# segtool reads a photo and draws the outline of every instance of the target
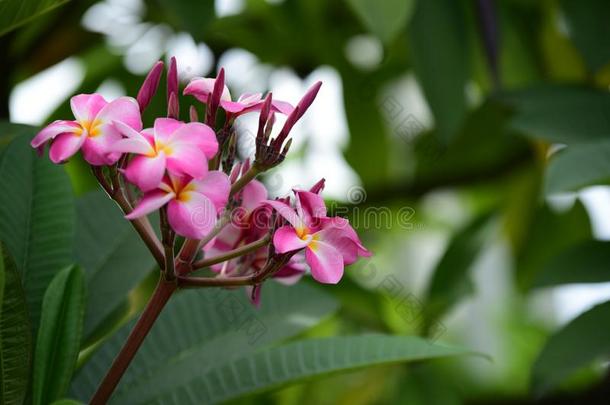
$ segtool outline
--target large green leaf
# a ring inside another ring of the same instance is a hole
[[[586,186],[610,182],[610,139],[601,141],[584,144],[571,145],[552,156],[548,168],[545,180],[545,193],[551,194],[568,191],[576,191]]]
[[[159,397],[149,397],[161,403],[180,404],[219,403],[245,395],[325,376],[332,373],[345,372],[378,365],[406,362],[415,362],[473,353],[462,348],[447,346],[436,344],[414,336],[392,336],[371,334],[367,335],[300,340],[276,347],[266,348],[255,353],[213,366],[207,373],[198,375],[191,383],[178,386],[172,392]],[[125,397],[132,403],[145,403],[144,397]],[[119,396],[117,403],[125,399]]]
[[[0,159],[0,235],[16,264],[25,290],[33,326],[37,328],[43,295],[52,278],[59,270],[72,263],[72,251],[74,220],[74,206],[71,186],[63,167],[52,164],[47,158],[38,157],[29,144],[29,137],[22,136],[14,139]]]
[[[425,328],[430,329],[435,321],[462,298],[473,291],[472,283],[469,272],[484,244],[486,226],[489,222],[490,214],[485,214],[477,217],[453,236],[444,254],[436,266],[426,292],[425,311],[426,321]]]
[[[606,139],[610,136],[610,119],[607,113],[610,109],[610,93],[581,87],[541,85],[503,95],[502,99],[514,108],[516,113],[512,121],[512,126],[528,135],[551,142],[569,144],[587,142]]]
[[[28,22],[33,19],[58,7],[67,2],[69,0],[4,0],[0,2],[0,36]]]
[[[605,327],[610,321],[610,301],[596,306],[579,316],[553,335],[551,336],[535,362],[532,372],[532,384],[534,391],[539,392],[547,391],[555,387],[574,372],[598,359],[607,360],[610,355],[610,328]]]
[[[608,266],[610,262],[610,242],[589,240],[568,248],[553,258],[536,277],[532,287],[543,287],[573,283],[591,283],[606,282],[610,281],[610,270]]]
[[[465,87],[469,74],[469,42],[466,30],[463,11],[459,2],[452,0],[439,0],[435,1],[418,1],[415,12],[411,20],[409,31],[410,54],[414,70],[430,107],[433,113],[439,137],[443,143],[449,143],[461,125],[467,109],[465,94]]]
[[[85,286],[82,270],[76,266],[70,266],[59,272],[51,282],[44,296],[42,316],[36,344],[33,377],[33,404],[47,404],[63,397],[69,386],[71,377],[74,370],[80,347],[85,304]]]
[[[19,405],[23,404],[29,381],[32,352],[32,336],[25,295],[14,263],[8,256],[0,242],[0,403],[7,405]]]
[[[610,14],[610,3],[606,0],[582,0],[577,2],[568,0],[560,0],[560,4],[567,24],[568,34],[584,58],[587,64],[592,71],[598,70],[606,65],[610,60],[610,47],[608,47],[608,38],[610,38],[610,24],[608,24],[608,17]]]
[[[125,300],[129,291],[137,285],[148,275],[155,264],[154,260],[143,243],[128,222],[124,219],[119,207],[101,191],[89,192],[77,200],[77,221],[75,245],[76,260],[85,271],[88,288],[88,295],[84,329],[84,340],[87,341],[98,328],[104,326],[104,320],[120,307]]]
[[[543,270],[555,257],[571,247],[593,238],[588,214],[581,202],[577,201],[571,209],[565,212],[556,212],[547,205],[540,207],[535,214],[534,220],[529,228],[528,235],[517,258],[516,275],[519,287],[523,289],[530,289]]]
[[[271,283],[264,287],[261,306],[258,310],[250,304],[243,290],[187,290],[172,297],[143,344],[122,380],[115,395],[118,403],[146,402],[146,400],[171,391],[176,386],[188,383],[209,370],[212,366],[219,365],[251,352],[260,347],[295,335],[316,324],[335,310],[337,305],[334,299],[318,290],[303,284],[287,287]],[[76,375],[71,388],[71,396],[83,400],[88,400],[123,343],[134,322],[121,329],[98,350]],[[124,401],[118,398],[130,398]]]
[[[368,0],[346,0],[370,32],[377,36],[384,42],[388,42],[395,38],[400,31],[405,28],[408,21],[414,9],[415,4],[415,0],[388,0],[384,1]]]

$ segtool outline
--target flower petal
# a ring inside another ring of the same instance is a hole
[[[310,265],[313,278],[317,281],[322,283],[335,284],[342,278],[344,268],[343,257],[332,245],[319,241],[313,241],[306,250],[305,254],[307,263]]]
[[[154,124],[154,140],[164,143],[169,143],[172,136],[176,131],[184,125],[184,123],[180,121],[170,118],[156,118]]]
[[[171,152],[167,157],[167,169],[173,174],[179,176],[184,175],[188,175],[196,179],[201,179],[208,173],[208,163],[206,158],[202,151],[195,145],[184,143],[180,144],[172,144],[171,148]]]
[[[56,137],[52,143],[49,152],[49,158],[55,163],[60,163],[65,161],[76,153],[81,147],[86,137],[82,135],[78,135],[70,133],[65,133]]]
[[[342,254],[345,265],[354,263],[358,258],[358,245],[346,235],[346,232],[342,229],[332,226],[330,226],[314,234],[314,239],[318,240],[333,246],[338,251]]]
[[[175,198],[175,194],[166,192],[161,190],[155,190],[145,194],[132,212],[124,217],[131,220],[141,217],[150,213],[158,209],[166,204],[170,201]]]
[[[242,195],[242,199],[241,206],[249,212],[253,211],[256,208],[267,199],[268,195],[267,189],[265,187],[259,180],[253,180],[243,188]]]
[[[304,240],[299,237],[293,227],[286,225],[276,230],[273,237],[273,243],[278,253],[284,253],[301,249],[306,247],[311,241],[311,236]]]
[[[230,189],[230,183],[227,175],[220,171],[210,171],[202,180],[193,180],[194,185],[197,192],[201,193],[211,200],[218,211],[224,208],[228,200]]]
[[[132,160],[124,171],[125,176],[127,180],[136,185],[143,191],[146,192],[154,189],[158,187],[162,181],[165,172],[166,164],[166,159],[165,154],[162,152],[153,157],[143,156],[137,156]]]
[[[172,145],[174,142],[179,143],[189,143],[197,145],[205,155],[209,159],[213,158],[218,151],[218,144],[214,130],[202,123],[193,122],[184,124],[178,128],[176,130],[173,134],[171,139]]]
[[[137,131],[142,131],[142,123],[141,116],[138,104],[136,100],[130,97],[120,97],[106,105],[105,107],[101,109],[95,118],[101,122],[103,135],[105,131],[112,131],[118,133],[118,129],[113,125],[113,121],[120,121]]]
[[[121,135],[115,130],[111,131],[107,131],[96,136],[87,136],[82,147],[83,156],[87,162],[93,165],[110,165],[115,163],[120,158],[121,154],[112,150],[112,145],[122,139]]]
[[[323,198],[317,194],[307,191],[295,191],[296,201],[295,205],[298,213],[308,227],[315,228],[320,226],[320,221],[317,221],[318,218],[325,218],[327,215],[327,211]]]
[[[186,193],[181,193],[181,200],[175,199],[170,202],[168,206],[168,221],[176,233],[187,238],[200,239],[210,232],[215,225],[217,217],[216,212],[216,208],[210,199],[203,195],[197,192],[190,192]]]
[[[207,103],[208,97],[212,92],[214,87],[215,79],[213,78],[202,78],[198,77],[192,79],[189,83],[184,90],[183,95],[192,95],[198,100],[203,103]],[[225,84],[221,98],[221,100],[226,101],[231,101],[231,96],[228,88]]]
[[[77,122],[73,121],[57,120],[50,124],[44,128],[33,138],[31,142],[31,147],[38,148],[48,141],[63,133],[73,133],[78,131],[81,127]]]
[[[94,120],[97,115],[108,103],[100,94],[80,94],[71,98],[70,102],[72,111],[77,121],[82,122],[90,122]]]
[[[294,209],[285,203],[278,201],[270,200],[263,202],[272,207],[283,217],[295,228],[304,228],[305,225],[302,220],[297,214]]]

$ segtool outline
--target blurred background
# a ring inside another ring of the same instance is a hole
[[[182,85],[195,76],[213,76],[224,66],[231,94],[273,91],[274,97],[294,103],[317,80],[325,82],[313,106],[293,132],[293,146],[286,162],[263,178],[273,196],[287,195],[294,186],[306,187],[326,177],[325,195],[334,213],[349,217],[375,256],[348,268],[342,284],[323,288],[341,300],[340,311],[307,333],[309,337],[376,331],[398,334],[418,334],[490,355],[491,359],[463,358],[416,365],[383,366],[326,378],[243,399],[237,403],[326,404],[451,404],[608,403],[610,385],[607,368],[610,351],[609,310],[610,282],[610,162],[610,2],[555,0],[177,0],[29,1],[0,3],[0,128],[8,122],[38,126],[55,119],[70,117],[68,98],[75,93],[101,92],[108,100],[125,94],[134,96],[153,62],[176,56]],[[79,160],[66,165],[77,195],[95,186]],[[251,155],[254,115],[238,119],[241,158]],[[159,95],[145,115],[145,126],[164,113],[164,98]],[[17,133],[19,126],[5,126],[0,143]],[[189,99],[184,98],[182,112],[187,116]]]

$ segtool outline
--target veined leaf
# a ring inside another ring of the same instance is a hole
[[[83,274],[79,267],[71,266],[59,272],[51,282],[44,296],[41,321],[36,346],[33,376],[33,404],[46,404],[63,397],[69,386],[71,377],[74,370],[80,346],[84,312],[85,308],[85,289]]]
[[[302,340],[275,347],[267,348],[247,356],[235,359],[221,365],[215,365],[209,372],[198,376],[188,384],[178,385],[174,391],[153,399],[161,403],[180,404],[219,403],[245,395],[268,390],[314,378],[322,377],[332,373],[345,372],[378,365],[405,362],[415,362],[465,354],[472,354],[474,352],[461,348],[435,344],[414,336],[362,335],[354,336]],[[145,403],[138,396],[136,403]]]
[[[610,322],[610,300],[592,308],[579,316],[553,335],[549,339],[533,366],[532,375],[532,386],[535,392],[542,393],[555,387],[566,378],[579,369],[586,366],[597,359],[607,359],[610,354],[610,329],[604,326]]]
[[[31,328],[27,308],[27,303],[17,270],[17,269],[0,242],[0,403],[7,405],[19,405],[23,404],[29,381],[32,352],[32,343]]]
[[[47,12],[51,11],[67,2],[69,0],[4,0],[0,2],[0,36],[26,23]]]
[[[95,331],[103,325],[105,319],[121,306],[130,290],[140,283],[150,272],[155,265],[154,260],[143,243],[128,222],[124,219],[119,207],[101,191],[87,193],[76,200],[77,220],[75,246],[76,261],[84,268],[88,289],[88,295],[84,329],[84,341],[90,339]]]
[[[69,180],[62,166],[52,164],[48,159],[38,157],[29,144],[29,137],[22,136],[14,139],[0,159],[0,236],[5,242],[8,251],[14,259],[24,287],[29,306],[29,310],[34,330],[37,329],[43,295],[52,278],[59,270],[72,263],[72,252],[74,217],[73,195]]]
[[[145,402],[150,399],[171,391],[176,384],[185,384],[207,372],[211,367],[252,352],[259,347],[291,337],[316,324],[335,310],[337,305],[334,299],[315,288],[302,284],[290,287],[270,283],[265,286],[260,309],[253,308],[243,290],[188,290],[175,295],[161,314],[137,354],[118,387],[114,398],[119,403]],[[85,365],[78,372],[72,383],[71,396],[85,401],[89,399],[116,355],[132,327],[133,322],[120,329],[111,339],[104,343]]]

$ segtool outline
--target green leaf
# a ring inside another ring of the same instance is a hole
[[[584,58],[587,64],[592,71],[596,71],[605,66],[610,60],[610,49],[607,41],[610,36],[610,26],[608,23],[608,17],[610,14],[610,2],[603,0],[582,0],[578,2],[567,0],[560,0],[560,3],[568,30],[568,34]]]
[[[557,255],[572,247],[592,238],[591,226],[587,212],[581,202],[577,201],[571,209],[565,212],[555,212],[547,204],[535,211],[534,220],[530,226],[527,239],[523,243],[523,247],[517,258],[516,274],[518,286],[525,290],[531,288],[540,273]]]
[[[23,135],[30,135],[35,132],[36,128],[28,125],[22,124],[17,124],[6,121],[0,120],[0,155],[2,152],[15,137]]]
[[[67,390],[75,367],[80,347],[85,305],[85,287],[83,274],[80,268],[76,266],[71,266],[62,270],[55,276],[44,295],[42,316],[36,346],[33,376],[33,404],[46,404],[63,397]]]
[[[27,309],[26,299],[15,264],[8,256],[1,242],[0,245],[0,373],[0,403],[7,405],[20,405],[24,403],[29,381],[32,352],[32,339],[30,322]]]
[[[451,0],[439,0],[435,1],[418,1],[415,12],[411,20],[408,37],[413,68],[434,116],[440,140],[446,144],[450,142],[461,125],[467,110],[465,95],[465,86],[469,76],[469,39],[466,32],[463,11],[459,2]]]
[[[69,0],[4,0],[0,2],[0,36],[30,21],[43,14],[53,10],[67,2]]]
[[[547,171],[545,179],[545,194],[553,194],[568,191],[575,191],[587,186],[597,184],[607,184],[610,180],[610,140],[601,141],[585,144],[572,145],[556,153],[551,159]]]
[[[29,144],[29,137],[23,136],[14,139],[0,159],[0,236],[5,242],[8,251],[14,259],[26,292],[32,324],[36,332],[40,316],[42,297],[50,281],[59,270],[72,263],[72,251],[74,220],[73,196],[69,180],[63,168],[53,164],[45,157],[39,157]]]
[[[561,252],[551,260],[537,276],[532,287],[543,287],[574,283],[593,283],[606,282],[610,281],[610,271],[607,264],[610,263],[610,242],[589,240],[571,247]]]
[[[70,399],[61,399],[56,401],[55,401],[50,405],[84,405],[84,403],[76,400]]]
[[[325,376],[333,373],[346,372],[374,366],[404,362],[416,362],[466,354],[473,354],[473,352],[462,348],[435,344],[415,336],[395,336],[371,334],[367,335],[300,340],[276,347],[267,348],[247,356],[234,359],[222,365],[217,365],[205,374],[200,374],[189,383],[180,385],[170,393],[154,398],[158,402],[172,404],[194,404],[203,403],[210,404],[219,403],[245,395],[260,392]],[[144,398],[137,397],[132,403],[145,403]],[[121,403],[122,397],[118,397],[116,403]]]
[[[104,326],[106,319],[123,304],[130,290],[139,284],[155,266],[154,260],[137,234],[124,218],[118,206],[101,191],[95,191],[78,198],[76,203],[77,213],[77,222],[75,244],[75,259],[84,270],[88,287],[88,295],[84,329],[84,342],[88,341],[97,329]]]
[[[551,142],[568,144],[579,143],[607,139],[610,132],[610,120],[607,113],[610,109],[610,93],[581,87],[542,85],[506,94],[500,98],[516,109],[516,113],[512,120],[512,127],[530,136]]]
[[[378,37],[385,43],[390,42],[406,25],[414,10],[415,3],[414,0],[388,0],[379,2],[375,0],[347,0],[350,5],[369,31]]]
[[[436,266],[426,292],[425,311],[426,318],[424,328],[428,329],[432,327],[434,322],[462,298],[473,292],[472,282],[469,276],[469,272],[479,253],[484,246],[486,226],[489,222],[490,214],[485,214],[477,217],[453,236],[444,254]]]
[[[606,359],[610,354],[610,328],[605,327],[610,321],[610,301],[596,306],[582,314],[551,336],[536,360],[532,372],[532,386],[535,392],[542,393],[556,387],[560,383],[576,371],[588,365],[598,359]]]
[[[262,346],[291,337],[315,325],[323,318],[334,312],[337,306],[336,302],[332,297],[302,283],[291,287],[281,286],[275,283],[268,283],[263,290],[261,307],[257,309],[250,304],[243,290],[186,290],[173,297],[159,317],[120,383],[114,398],[120,403],[145,402],[149,399],[171,391],[175,386],[188,383],[209,370],[212,366],[223,364],[234,358],[250,353]],[[133,321],[121,329],[110,339],[104,343],[85,365],[79,370],[72,383],[71,396],[83,400],[88,400],[119,350],[133,325]]]

